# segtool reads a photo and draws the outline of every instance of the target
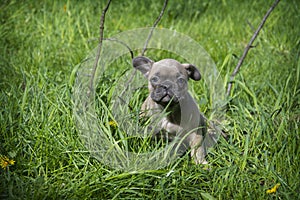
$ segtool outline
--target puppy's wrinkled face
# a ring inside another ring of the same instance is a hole
[[[148,86],[152,100],[159,104],[164,105],[170,103],[171,100],[173,104],[174,103],[178,103],[181,97],[183,97],[187,91],[188,85],[187,80],[188,82],[188,76],[187,72],[183,66],[178,62],[174,60],[170,59],[165,59],[158,62],[154,63],[149,73],[148,79],[149,83]]]
[[[197,81],[201,79],[201,75],[197,68],[193,65],[189,64],[182,64],[177,61],[173,59],[164,59],[160,61],[155,62],[144,56],[140,56],[133,59],[133,66],[144,74],[144,75],[148,80],[148,87],[150,92],[150,96],[153,101],[159,104],[164,106],[170,103],[175,104],[179,102],[182,97],[183,99],[188,89],[188,79],[190,78]]]

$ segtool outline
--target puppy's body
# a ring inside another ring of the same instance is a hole
[[[158,119],[159,121],[156,125],[154,135],[161,131],[167,132],[167,137],[172,140],[176,137],[183,138],[183,142],[180,147],[186,148],[187,146],[191,148],[191,155],[197,164],[203,163],[201,164],[207,163],[205,159],[205,148],[203,142],[203,138],[206,133],[206,123],[204,118],[201,114],[196,103],[188,91],[187,82],[189,78],[196,80],[200,80],[201,76],[196,67],[190,64],[182,64],[175,60],[171,59],[165,59],[158,62],[154,62],[148,58],[144,57],[138,57],[133,60],[133,66],[144,74],[148,80],[148,88],[150,93],[149,95],[143,104],[141,109],[146,116],[150,116],[154,119]],[[162,115],[163,112],[169,113],[166,115]]]

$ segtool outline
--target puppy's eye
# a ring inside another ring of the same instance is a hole
[[[182,85],[186,83],[186,80],[183,78],[178,78],[177,81],[178,84]]]
[[[150,81],[152,83],[157,83],[159,80],[160,79],[156,76],[155,76],[151,78]]]

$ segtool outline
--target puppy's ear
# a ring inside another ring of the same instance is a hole
[[[154,62],[150,59],[146,57],[142,56],[137,56],[139,57],[135,57],[132,61],[133,67],[140,71],[144,74],[145,77],[147,77],[152,66]]]
[[[187,64],[185,63],[183,64],[182,64],[186,70],[188,74],[188,76],[192,79],[196,81],[199,81],[201,79],[201,75],[197,68],[195,68],[197,67],[191,64]]]

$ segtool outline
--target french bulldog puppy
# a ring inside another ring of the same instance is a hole
[[[144,102],[141,109],[145,116],[151,117],[152,120],[156,120],[160,121],[156,125],[154,135],[164,131],[166,135],[170,140],[177,138],[182,139],[179,145],[180,149],[191,148],[191,156],[194,160],[196,164],[208,164],[205,158],[206,154],[206,150],[203,141],[207,131],[205,118],[200,112],[196,103],[188,91],[188,80],[191,79],[197,81],[201,80],[201,74],[195,66],[191,64],[182,64],[173,59],[165,59],[155,62],[148,58],[143,56],[140,56],[133,59],[133,67],[141,72],[148,80],[149,95]],[[167,113],[166,115],[162,115],[163,112]]]

